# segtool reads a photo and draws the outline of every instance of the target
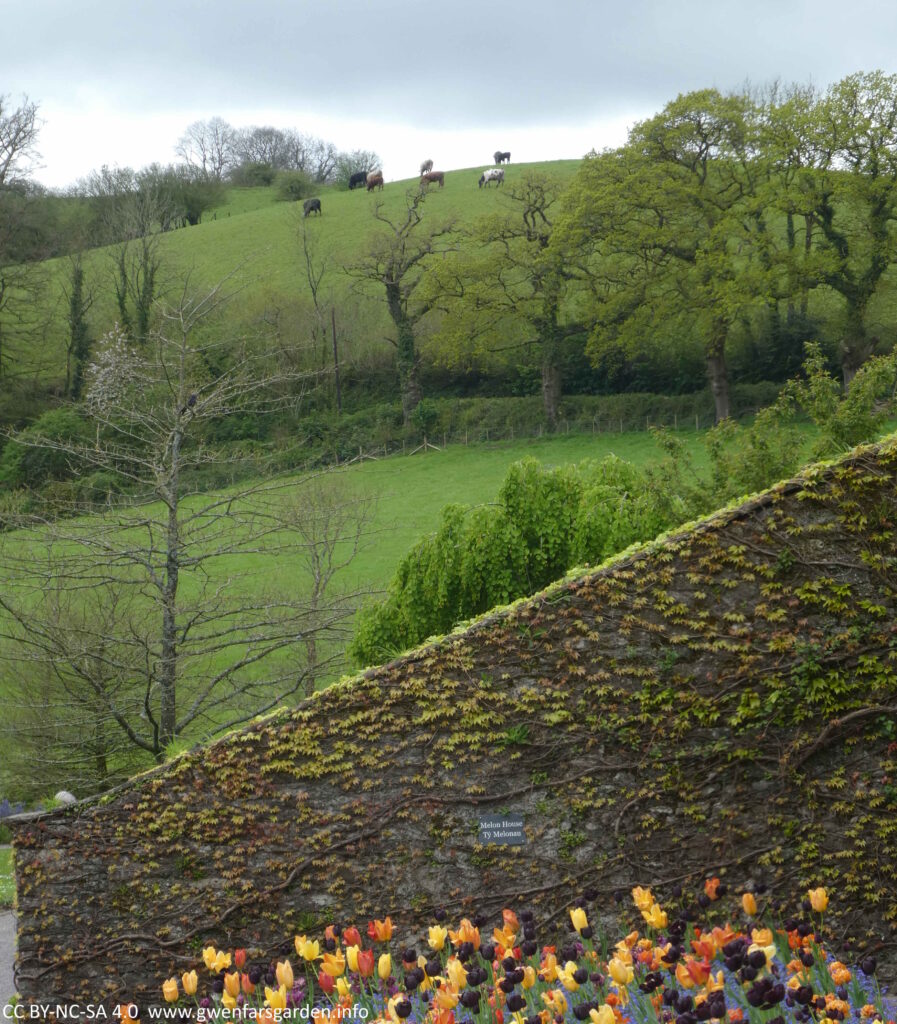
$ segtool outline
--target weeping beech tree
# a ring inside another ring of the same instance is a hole
[[[315,379],[286,363],[262,338],[228,338],[204,328],[223,311],[227,296],[224,283],[195,294],[185,287],[177,303],[157,310],[158,327],[138,348],[119,328],[108,335],[85,374],[84,405],[90,428],[79,437],[44,437],[33,431],[9,441],[52,450],[97,484],[114,480],[127,492],[96,516],[72,499],[72,490],[54,491],[36,511],[7,518],[0,542],[0,664],[12,727],[88,781],[84,784],[97,789],[144,757],[160,762],[174,741],[207,737],[311,691],[315,682],[341,657],[359,590],[342,587],[339,572],[355,555],[364,533],[364,507],[321,488],[268,474],[261,459],[250,482],[211,492],[203,490],[203,474],[227,472],[228,459],[206,442],[208,425],[224,415],[260,415],[295,406]],[[244,480],[251,467],[240,461]]]

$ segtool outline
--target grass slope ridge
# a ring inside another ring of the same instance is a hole
[[[275,202],[271,189],[234,190],[231,201],[198,225],[157,235],[160,264],[157,283],[167,295],[178,297],[188,278],[190,289],[210,287],[230,276],[227,289],[242,293],[238,304],[248,321],[268,308],[281,317],[293,302],[310,303],[303,250],[297,233],[304,223],[315,262],[325,261],[330,269],[322,284],[325,293],[335,300],[340,328],[350,321],[354,333],[362,337],[367,330],[378,340],[390,326],[381,294],[371,287],[361,287],[341,271],[361,258],[380,227],[372,214],[379,205],[385,216],[395,219],[404,213],[407,190],[419,187],[417,178],[388,183],[382,191],[322,189],[322,215],[302,220],[302,202]],[[478,189],[479,168],[446,172],[444,189],[430,188],[426,204],[427,220],[455,219],[458,224],[470,226],[478,217],[503,209],[501,188]],[[69,260],[60,258],[45,262],[48,278],[44,302],[50,321],[46,343],[30,356],[41,363],[34,365],[47,377],[61,377],[65,368],[66,306],[63,294],[68,285]],[[88,318],[95,334],[108,330],[119,317],[113,287],[114,256],[119,247],[99,248],[85,254],[85,277],[97,296]],[[517,165],[506,171],[506,185],[532,169],[568,182],[581,164],[579,160],[563,160]],[[293,325],[286,319],[281,326],[288,334]],[[258,192],[258,207],[252,202]]]
[[[25,996],[77,1001],[89,996],[159,1001],[158,983],[212,941],[275,955],[284,941],[329,919],[345,921],[389,913],[408,927],[423,927],[437,905],[494,912],[505,906],[531,906],[542,923],[556,921],[582,885],[593,885],[605,896],[636,883],[650,883],[667,899],[672,885],[712,869],[737,884],[762,878],[790,906],[810,884],[827,884],[838,894],[835,933],[877,951],[892,974],[897,923],[897,746],[893,723],[897,702],[897,535],[897,438],[812,469],[756,498],[479,621],[472,627],[322,692],[296,709],[267,719],[133,781],[104,805],[61,812],[18,826],[19,984]],[[528,842],[523,848],[478,845],[479,815],[524,815]]]

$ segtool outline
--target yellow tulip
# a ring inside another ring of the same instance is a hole
[[[459,991],[463,990],[467,984],[467,972],[463,964],[453,956],[448,961],[445,968],[447,976],[454,987]]]
[[[452,1010],[457,1006],[459,999],[458,995],[450,989],[445,986],[441,986],[440,988],[436,989],[435,998],[438,1005],[441,1009]]]
[[[223,1005],[229,1010],[235,1009],[237,1005],[237,1001],[235,997],[230,994],[228,991],[223,992],[221,997]]]
[[[203,949],[202,956],[207,969],[212,970],[218,954],[214,946],[210,946]]]
[[[566,1015],[568,1005],[565,997],[563,993],[560,989],[553,989],[542,994],[542,1000],[558,1014],[562,1016]]]
[[[198,977],[195,970],[190,971],[183,974],[181,979],[184,992],[187,996],[192,996],[196,994],[198,983]]]
[[[216,956],[215,960],[211,967],[214,972],[218,973],[230,967],[231,963],[231,955],[222,951],[219,951]]]
[[[164,998],[168,1002],[172,1002],[177,1001],[179,995],[177,979],[173,977],[163,982],[162,989]]]
[[[384,953],[379,957],[378,964],[378,975],[382,980],[386,980],[391,975],[391,958],[389,953]]]
[[[445,928],[437,925],[429,927],[428,940],[428,945],[435,951],[442,951],[449,931]]]
[[[648,925],[657,930],[666,928],[668,921],[667,913],[656,903],[652,903],[650,907],[646,910],[642,910],[642,915]]]
[[[345,998],[351,994],[351,986],[345,977],[339,977],[336,981],[336,988],[340,997]]]
[[[235,971],[235,972],[224,974],[224,985],[226,992],[235,998],[240,992],[240,977],[239,972]]]
[[[360,950],[360,946],[354,945],[348,947],[345,952],[346,960],[350,970],[357,973],[358,971],[358,954]]]
[[[294,981],[294,974],[289,960],[287,959],[282,962],[277,962],[275,973],[279,985],[285,986],[287,990],[292,989]]]
[[[620,986],[628,986],[633,980],[634,974],[633,967],[618,956],[612,959],[607,966],[613,980]]]
[[[819,887],[808,892],[808,896],[813,910],[818,913],[823,913],[827,909],[828,903],[828,894],[824,887]]]
[[[584,928],[588,927],[588,922],[586,913],[583,908],[578,907],[570,910],[570,915],[572,924],[577,933],[581,934]]]
[[[522,987],[527,990],[531,988],[535,985],[537,978],[536,972],[532,966],[528,965],[524,967],[524,977],[521,983]]]
[[[753,929],[751,935],[753,942],[760,946],[768,946],[774,943],[774,939],[772,930],[768,928]]]
[[[755,916],[757,912],[757,905],[755,897],[752,893],[744,893],[742,897],[742,905],[745,913],[749,916]]]
[[[579,985],[573,976],[577,968],[577,964],[572,961],[568,961],[564,966],[564,968],[558,972],[558,978],[566,989],[571,992],[578,991]]]
[[[651,890],[636,886],[631,891],[632,897],[638,909],[641,911],[648,909],[655,901]]]
[[[320,943],[316,940],[305,940],[297,950],[306,961],[311,962],[320,958]]]
[[[605,1003],[600,1008],[590,1010],[590,1018],[594,1024],[615,1024],[615,1016],[611,1007]]]
[[[275,1011],[286,1009],[287,991],[286,986],[281,984],[277,991],[269,987],[265,986],[266,1006]]]

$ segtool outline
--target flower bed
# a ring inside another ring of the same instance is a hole
[[[439,912],[420,946],[400,947],[390,919],[369,921],[365,936],[355,927],[328,926],[322,938],[294,937],[295,959],[260,960],[241,948],[229,954],[209,945],[202,954],[210,978],[202,985],[195,969],[164,981],[163,998],[198,1020],[229,1019],[275,1020],[317,1018],[321,1024],[344,1020],[376,1021],[380,1024],[566,1024],[697,1024],[708,1021],[726,1024],[894,1024],[895,1007],[877,985],[875,957],[867,954],[849,966],[831,955],[823,926],[829,897],[822,887],[808,892],[800,915],[773,926],[760,887],[741,896],[742,921],[733,925],[717,908],[726,889],[717,878],[710,878],[694,901],[682,900],[676,912],[664,910],[648,888],[631,890],[644,924],[613,945],[593,931],[589,918],[596,892],[587,890],[570,911],[570,934],[545,945],[531,911],[504,910],[499,928],[477,915],[451,929]]]

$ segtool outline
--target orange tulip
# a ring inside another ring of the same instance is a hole
[[[238,970],[240,970],[245,966],[247,955],[246,948],[241,948],[236,950],[235,949],[233,961]]]
[[[235,998],[240,992],[240,977],[237,971],[224,974],[224,987],[228,994]]]
[[[705,893],[710,900],[716,900],[718,897],[718,891],[720,884],[720,879],[714,876],[713,878],[706,880],[705,879],[704,888]]]
[[[502,912],[504,928],[503,930],[516,934],[520,929],[518,917],[511,909],[504,909]]]
[[[346,966],[346,957],[340,949],[333,953],[324,952],[322,967],[324,972],[334,978],[341,976],[345,972]]]
[[[255,985],[250,980],[248,973],[241,973],[241,987],[244,994],[251,995],[255,992]]]
[[[742,896],[742,905],[745,913],[749,916],[755,916],[757,912],[757,905],[755,897],[752,893],[744,893]]]
[[[370,938],[376,941],[387,942],[392,938],[393,928],[391,919],[388,915],[384,920],[373,920],[368,923],[368,934]]]
[[[358,930],[355,926],[351,926],[343,930],[342,936],[343,942],[345,946],[361,946],[361,936]]]
[[[479,929],[473,925],[471,921],[465,918],[461,922],[457,931],[449,931],[452,942],[455,946],[459,946],[464,942],[471,942],[475,950],[478,950],[480,946],[480,936]]]

